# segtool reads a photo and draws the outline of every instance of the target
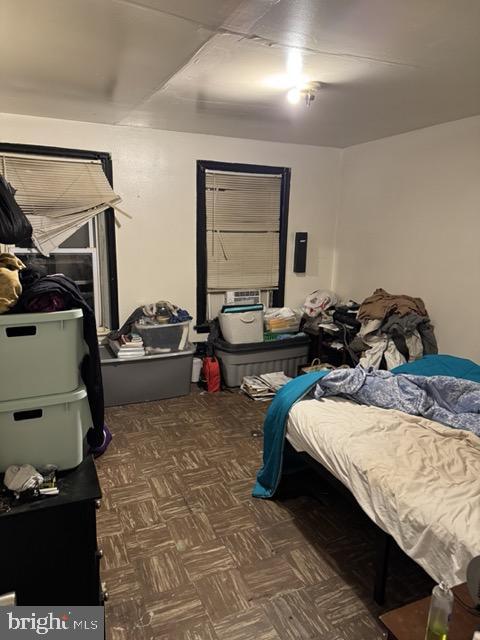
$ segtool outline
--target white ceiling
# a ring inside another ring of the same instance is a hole
[[[0,111],[6,112],[105,123],[342,147],[480,113],[480,0],[0,0]],[[292,48],[300,50],[305,76],[325,83],[311,106],[287,104],[285,88],[272,87],[271,78],[285,73],[288,55]]]

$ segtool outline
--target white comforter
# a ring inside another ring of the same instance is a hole
[[[435,581],[446,580],[451,586],[465,581],[466,567],[471,558],[480,553],[480,438],[466,431],[454,429],[426,419],[396,411],[361,405],[339,398],[329,398],[321,400],[304,400],[292,406],[287,425],[287,438],[297,451],[305,451],[322,464],[351,491],[362,508],[376,524],[391,535],[405,552],[425,569]]]

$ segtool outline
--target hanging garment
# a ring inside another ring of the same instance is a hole
[[[32,233],[32,227],[24,213],[15,200],[15,190],[5,179],[0,172],[0,243],[14,245],[26,240],[31,239]]]
[[[358,314],[358,320],[377,319],[383,319],[392,313],[396,313],[402,316],[413,312],[425,317],[427,314],[424,303],[420,298],[416,298],[405,295],[400,295],[390,294],[382,289],[377,289],[372,296],[365,299],[361,305]]]
[[[81,375],[86,387],[93,425],[87,434],[88,444],[94,449],[104,446],[108,436],[104,429],[104,404],[103,389],[96,323],[94,313],[86,302],[74,281],[63,275],[58,274],[40,278],[24,289],[13,311],[17,313],[39,311],[58,307],[59,301],[63,302],[63,309],[81,308],[83,312],[83,336],[90,352],[85,356],[81,364]]]
[[[4,313],[15,305],[22,291],[22,287],[20,282],[19,273],[26,266],[17,257],[11,254],[0,254],[0,313]]]

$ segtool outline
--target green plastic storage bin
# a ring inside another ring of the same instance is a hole
[[[81,383],[79,365],[87,349],[83,339],[83,313],[80,308],[66,311],[39,313],[15,314],[0,315],[0,402],[10,400],[70,392],[76,390]]]
[[[85,435],[92,424],[86,389],[83,385],[72,392],[4,402],[0,402],[0,473],[5,471],[7,467],[13,464],[30,464],[37,468],[49,464],[54,464],[61,470],[73,468],[83,460]]]

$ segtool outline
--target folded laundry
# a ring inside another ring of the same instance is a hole
[[[15,305],[22,291],[22,287],[20,282],[19,273],[26,266],[16,256],[8,253],[4,253],[0,255],[0,313],[4,313]]]
[[[392,313],[396,313],[402,316],[412,312],[424,316],[428,315],[424,303],[420,298],[416,298],[403,294],[399,295],[391,294],[380,288],[375,290],[372,296],[366,298],[361,305],[358,314],[358,320],[375,319],[383,319]]]

